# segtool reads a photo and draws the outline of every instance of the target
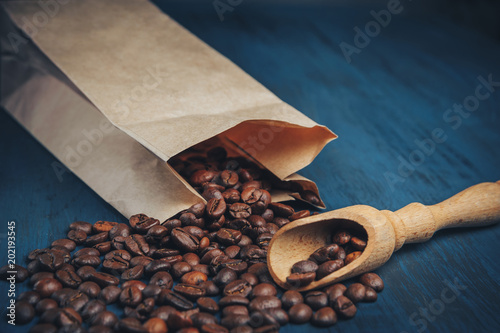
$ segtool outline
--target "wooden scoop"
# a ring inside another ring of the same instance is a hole
[[[330,244],[332,235],[339,229],[347,228],[367,235],[367,245],[361,256],[349,264],[319,280],[299,289],[301,291],[310,290],[340,281],[376,269],[385,263],[391,256],[393,252],[399,250],[403,244],[422,242],[429,240],[437,230],[453,227],[469,227],[484,226],[500,222],[500,181],[493,183],[483,183],[475,185],[436,205],[426,206],[420,203],[412,203],[395,212],[384,210],[380,211],[367,205],[356,205],[321,214],[315,215],[291,222],[280,229],[275,235],[269,245],[267,258],[269,270],[276,283],[284,288],[289,289],[293,287],[287,284],[286,279],[290,274],[292,265],[301,260],[305,260],[318,248]]]

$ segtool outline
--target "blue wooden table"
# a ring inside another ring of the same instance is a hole
[[[431,204],[443,200],[465,188],[480,182],[500,180],[500,46],[498,41],[440,18],[424,19],[414,15],[392,14],[391,22],[377,32],[373,25],[369,42],[358,36],[357,45],[355,26],[364,29],[373,18],[368,11],[382,8],[347,9],[334,7],[253,5],[244,2],[223,12],[221,21],[211,2],[198,6],[156,1],[164,11],[245,70],[285,101],[338,134],[339,139],[328,145],[313,163],[300,173],[317,182],[328,210],[356,204],[366,204],[381,209],[395,210],[413,201]],[[500,250],[500,225],[490,227],[439,231],[429,243],[405,246],[377,271],[385,281],[386,287],[375,304],[361,304],[354,320],[340,322],[332,328],[322,330],[307,326],[285,326],[283,332],[321,331],[342,332],[500,332],[500,268],[498,257]],[[7,221],[16,221],[16,258],[21,263],[31,249],[47,247],[54,240],[65,236],[69,224],[76,220],[94,221],[102,219],[126,222],[123,217],[72,174],[65,173],[60,182],[51,165],[56,159],[8,115],[3,109],[0,113],[0,262],[5,264],[7,255]],[[5,321],[8,284],[0,284],[1,311],[0,332],[25,332],[29,326],[11,328]],[[16,294],[28,289],[24,284],[17,286]],[[405,3],[404,11],[411,11],[410,3]]]

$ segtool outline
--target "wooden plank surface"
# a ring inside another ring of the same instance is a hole
[[[500,81],[500,47],[499,42],[438,18],[426,20],[415,17],[394,17],[388,26],[347,63],[339,47],[340,42],[353,43],[354,26],[363,26],[372,19],[366,10],[240,4],[220,22],[211,2],[199,7],[157,1],[163,10],[257,79],[281,98],[339,135],[301,174],[317,182],[328,210],[356,204],[367,204],[377,208],[395,210],[413,201],[429,204],[439,202],[473,184],[500,180],[500,86],[495,87],[473,112],[450,114],[447,110],[474,94],[481,81],[478,77]],[[285,326],[283,332],[321,331],[340,332],[500,332],[500,267],[498,262],[500,226],[440,231],[430,242],[405,246],[384,266],[377,271],[385,281],[386,287],[375,304],[361,304],[356,318],[322,330],[308,326]],[[31,249],[46,247],[51,241],[65,236],[69,223],[76,220],[94,221],[104,219],[125,222],[123,217],[72,174],[64,173],[61,182],[52,168],[56,159],[2,110],[0,114],[0,213],[0,259],[5,263],[7,221],[16,221],[17,257],[20,262]],[[0,332],[24,332],[26,327],[11,328],[4,322],[5,304],[3,299]],[[439,144],[431,134],[440,128],[447,139]],[[7,283],[0,283],[0,300],[7,294]],[[18,285],[18,293],[27,289]],[[425,149],[418,142],[428,142]],[[459,287],[449,288],[450,281]],[[415,163],[407,169],[410,159]]]

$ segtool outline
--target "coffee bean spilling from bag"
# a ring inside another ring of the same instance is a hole
[[[352,318],[357,311],[356,302],[373,302],[384,286],[382,280],[374,272],[361,275],[359,282],[350,285],[336,284],[319,291],[301,293],[295,290],[282,290],[272,280],[266,264],[267,246],[278,229],[293,220],[311,215],[309,211],[296,212],[288,205],[271,202],[270,183],[262,176],[266,173],[254,166],[242,168],[242,163],[228,160],[224,148],[216,148],[209,151],[207,157],[193,155],[184,166],[184,174],[202,194],[208,204],[199,203],[163,222],[143,214],[132,215],[128,224],[105,221],[99,221],[93,224],[81,221],[73,222],[69,227],[67,238],[54,241],[48,248],[34,250],[29,254],[27,268],[17,267],[17,283],[28,279],[34,289],[20,295],[16,303],[17,324],[29,323],[37,315],[39,321],[29,332],[155,332],[277,332],[283,325],[309,323],[322,327],[334,325],[338,318]],[[365,242],[342,230],[335,234],[333,244],[314,252],[308,261],[297,263],[294,267],[294,274],[313,274],[312,280],[320,278],[356,257],[356,253],[364,248]],[[0,268],[0,277],[5,278],[9,270],[7,266]],[[115,304],[122,308],[123,314],[117,317]],[[308,198],[314,200],[314,194],[307,192]]]

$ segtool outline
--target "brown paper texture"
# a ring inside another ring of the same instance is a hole
[[[74,1],[56,1],[58,6],[48,10],[35,1],[1,3],[7,12],[2,14],[2,105],[61,161],[100,195],[126,216],[141,212],[160,218],[167,218],[201,199],[165,162],[190,147],[220,134],[280,178],[286,180],[299,180],[305,187],[316,189],[315,184],[294,173],[310,163],[323,147],[337,136],[325,127],[319,125],[281,100],[230,61],[194,36],[150,3],[142,0]],[[275,201],[285,197],[272,196]]]

